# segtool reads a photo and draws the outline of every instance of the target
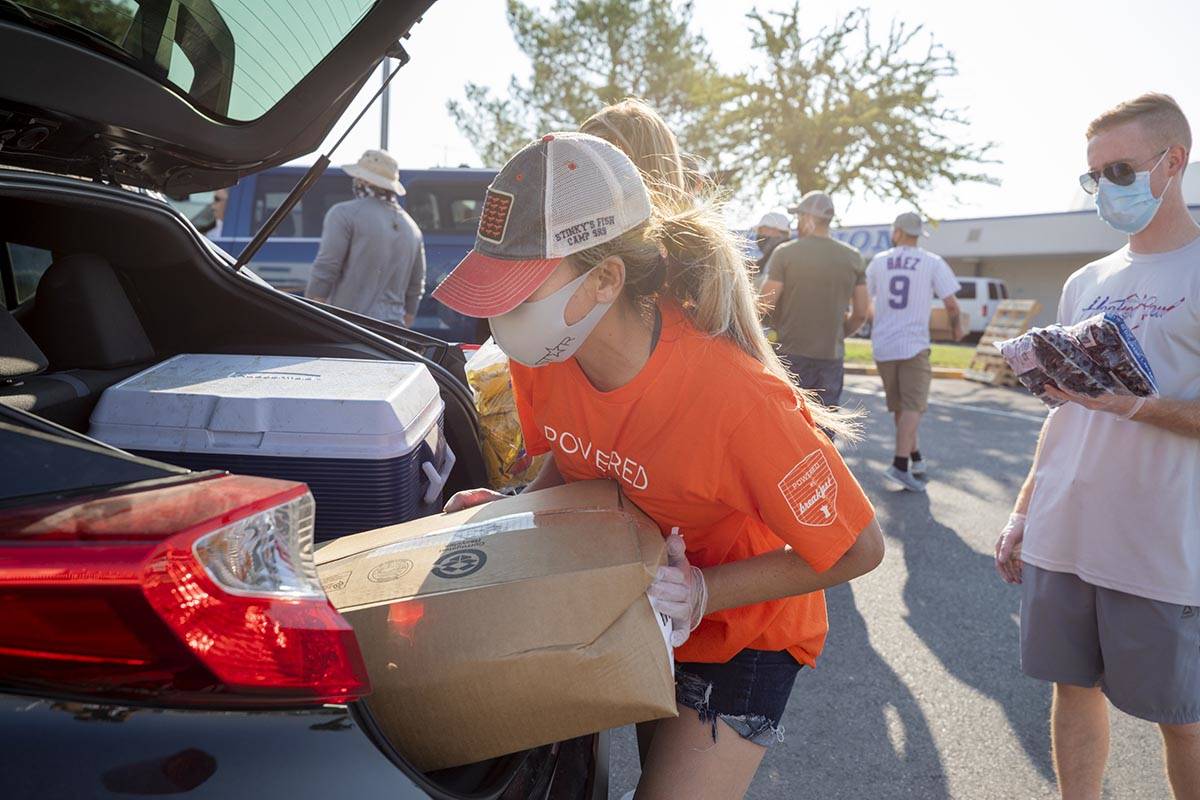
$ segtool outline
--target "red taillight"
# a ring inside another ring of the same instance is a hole
[[[303,485],[263,479],[227,476],[204,481],[33,511],[8,512],[0,518],[0,682],[33,690],[146,700],[172,705],[297,705],[349,701],[368,692],[369,684],[353,630],[328,602],[317,581],[312,559],[312,499]],[[147,534],[165,520],[176,524],[174,533]]]

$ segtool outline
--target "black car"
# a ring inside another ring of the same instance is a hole
[[[398,44],[431,3],[406,0],[240,0],[0,0],[0,798],[85,798],[183,794],[216,798],[599,798],[607,795],[605,739],[592,736],[424,775],[391,745],[359,698],[370,690],[353,633],[315,584],[311,555],[312,500],[303,484],[212,472],[194,472],[131,455],[85,437],[89,416],[105,388],[181,352],[387,359],[424,363],[436,379],[445,403],[445,437],[458,458],[448,489],[479,485],[485,480],[474,411],[462,375],[462,352],[446,343],[278,292],[207,242],[162,196],[209,190],[315,150],[385,55],[401,56]],[[256,554],[219,580],[221,548],[250,543]]]

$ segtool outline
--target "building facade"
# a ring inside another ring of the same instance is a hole
[[[1045,325],[1054,321],[1063,284],[1072,273],[1086,264],[1123,246],[1126,241],[1125,235],[1113,230],[1098,218],[1090,197],[1082,195],[1075,204],[1079,210],[1044,214],[950,220],[929,224],[930,235],[921,245],[945,258],[957,275],[1001,278],[1006,282],[1011,297],[1017,299],[1035,299],[1041,302],[1042,310],[1034,324]],[[879,225],[842,227],[833,231],[834,237],[859,249],[867,259],[890,247],[891,225]],[[1193,216],[1200,220],[1200,163],[1192,163],[1186,174],[1184,193]]]

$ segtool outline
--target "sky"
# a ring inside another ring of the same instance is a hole
[[[1192,54],[1200,43],[1200,0],[1011,0],[1005,3],[938,0],[864,0],[802,3],[811,13],[813,31],[832,22],[839,13],[859,5],[868,8],[878,29],[895,19],[919,25],[956,56],[960,75],[945,80],[941,88],[948,104],[963,109],[971,124],[961,134],[972,142],[994,141],[997,163],[985,167],[1002,185],[940,185],[921,197],[921,204],[933,220],[1052,212],[1080,206],[1077,176],[1086,169],[1083,133],[1090,119],[1120,101],[1154,89],[1174,95],[1195,127],[1200,123],[1200,80],[1196,80]],[[514,42],[504,14],[504,0],[439,0],[405,42],[413,60],[397,75],[392,87],[389,148],[405,167],[479,165],[479,159],[446,112],[446,100],[463,96],[463,85],[473,80],[502,90],[513,74],[525,79],[531,66]],[[730,71],[754,66],[745,12],[752,4],[725,0],[695,0],[694,28],[705,37],[718,64]],[[834,197],[843,225],[885,223],[905,208],[897,201],[863,196]],[[354,160],[363,149],[380,145],[380,115],[373,108],[334,156],[334,164]],[[735,223],[751,224],[772,206],[783,206],[795,198],[767,196],[737,203],[729,212]],[[753,5],[763,11],[790,7],[791,1],[761,0]],[[370,92],[366,90],[350,111],[356,111]]]

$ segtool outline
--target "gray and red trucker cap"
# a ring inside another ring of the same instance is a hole
[[[575,132],[550,133],[519,151],[501,170],[487,190],[473,249],[433,292],[433,297],[452,309],[472,318],[496,317],[515,309],[549,278],[563,258],[611,240],[644,223],[651,216],[651,199],[637,168],[623,152],[598,137]]]

